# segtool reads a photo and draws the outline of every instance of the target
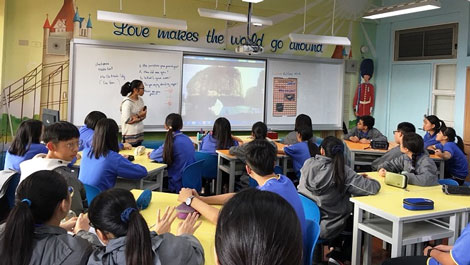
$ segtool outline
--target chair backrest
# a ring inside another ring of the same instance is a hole
[[[203,167],[202,176],[203,178],[208,179],[216,179],[217,177],[218,161],[218,156],[215,154],[200,152],[195,152],[195,159],[196,161],[205,160]]]
[[[438,182],[441,185],[457,186],[459,186],[459,183],[456,181],[452,179],[439,179]]]
[[[283,174],[283,169],[278,165],[277,164],[274,168],[274,173],[277,174]]]
[[[92,201],[101,191],[100,189],[94,186],[86,184],[83,184],[86,192],[86,197],[88,204],[88,206],[90,206]]]
[[[191,164],[184,168],[182,176],[182,186],[186,188],[191,188],[196,190],[200,192],[202,188],[202,177],[203,167],[205,160],[200,160]]]
[[[315,247],[319,237],[320,232],[320,228],[319,224],[311,220],[306,220],[307,243],[305,246],[307,249],[304,251],[306,252],[304,256],[304,264],[307,265],[311,265],[313,264],[314,252]]]
[[[306,220],[310,220],[316,222],[318,225],[320,222],[320,212],[319,208],[316,203],[307,197],[301,194],[299,194],[300,199],[303,206],[304,211]]]

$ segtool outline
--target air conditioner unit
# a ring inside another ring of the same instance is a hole
[[[47,47],[46,54],[57,55],[66,55],[66,38],[62,37],[49,37]]]

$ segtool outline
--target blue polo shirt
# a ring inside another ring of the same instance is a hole
[[[31,144],[26,152],[23,156],[14,155],[7,151],[6,154],[4,169],[12,169],[18,172],[20,172],[20,163],[26,160],[32,159],[35,155],[42,153],[47,154],[48,150],[46,146],[42,144],[36,143],[32,143],[34,144]]]
[[[308,144],[305,140],[304,142],[300,142],[289,146],[284,147],[284,152],[292,158],[293,163],[293,167],[295,171],[295,172],[299,172],[303,165],[305,161],[311,157],[309,151]]]
[[[79,179],[82,183],[98,187],[102,192],[115,186],[116,180],[118,176],[123,178],[134,179],[140,179],[147,176],[147,170],[142,166],[131,162],[117,152],[111,151],[105,156],[101,156],[97,159],[89,156],[90,148],[85,148],[82,157],[79,174]]]
[[[470,245],[470,222],[465,228],[460,236],[456,241],[453,247],[450,252],[450,254],[453,260],[456,264],[463,265],[469,265],[470,263],[469,247]],[[433,258],[429,258],[428,260],[428,264],[431,265],[436,265],[440,264],[437,260]]]
[[[451,158],[445,161],[445,170],[453,176],[461,179],[465,179],[468,174],[468,163],[465,155],[455,142],[447,142],[444,146],[440,143],[435,145],[437,149],[439,149],[443,152],[447,151],[451,154]]]
[[[427,131],[423,138],[424,143],[424,147],[425,149],[429,146],[440,144],[440,142],[436,140],[437,133],[434,133],[434,135],[432,135],[428,132]]]
[[[264,191],[269,191],[277,194],[284,198],[294,209],[298,217],[301,227],[303,237],[304,247],[307,241],[306,222],[305,215],[301,200],[295,187],[290,179],[283,175],[278,175],[279,179],[274,178],[270,179],[262,186],[258,186],[257,189]]]
[[[210,153],[216,153],[217,145],[217,139],[213,137],[211,133],[202,138],[200,149],[201,152]],[[231,146],[238,146],[239,145],[238,141],[232,141],[232,145],[230,146],[226,146],[225,148],[222,149],[230,149]]]
[[[94,130],[89,128],[86,126],[81,126],[79,130],[80,135],[79,140],[79,151],[81,151],[86,148],[91,148],[94,134]],[[121,143],[119,143],[119,149],[122,150],[123,148],[123,144]]]
[[[168,168],[168,177],[169,175],[168,186],[169,190],[173,192],[179,192],[182,187],[182,174],[185,167],[195,162],[195,149],[193,144],[190,138],[179,131],[175,131],[173,134],[173,163]],[[150,154],[150,159],[158,162],[163,163],[163,154],[165,144],[164,144]]]

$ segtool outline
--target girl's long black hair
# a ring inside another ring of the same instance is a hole
[[[173,162],[173,156],[174,132],[177,131],[181,130],[183,126],[183,123],[181,115],[175,113],[171,113],[166,117],[165,124],[167,126],[168,130],[166,134],[164,145],[163,157],[163,161],[170,167]]]
[[[327,136],[323,141],[321,145],[325,152],[325,156],[331,158],[333,162],[333,174],[335,182],[335,186],[341,194],[344,190],[345,176],[345,171],[344,166],[345,168],[344,153],[344,145],[342,141],[337,138],[333,136]]]
[[[29,119],[31,120],[26,120],[20,123],[20,124],[14,139],[8,151],[11,154],[19,156],[24,156],[29,149],[32,143],[39,144],[42,132],[43,124],[40,120]]]

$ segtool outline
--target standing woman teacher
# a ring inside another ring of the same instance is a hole
[[[139,80],[134,80],[131,82],[126,82],[121,88],[121,95],[125,97],[121,103],[121,115],[122,135],[122,139],[124,143],[130,143],[133,147],[140,146],[144,138],[144,125],[142,121],[146,118],[147,109],[142,98],[144,91],[144,84]]]

